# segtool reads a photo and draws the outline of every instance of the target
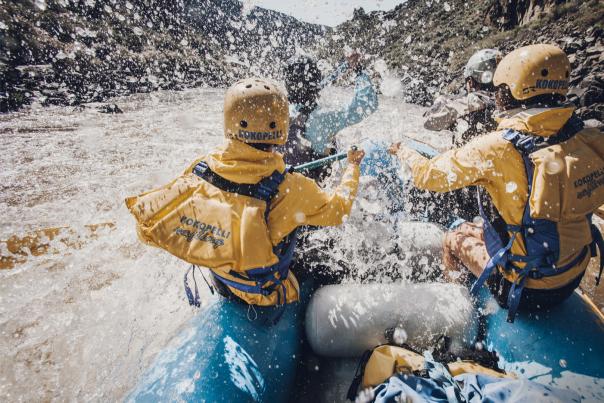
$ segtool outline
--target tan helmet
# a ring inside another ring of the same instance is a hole
[[[286,143],[289,124],[289,105],[284,91],[270,81],[262,78],[249,78],[237,82],[228,89],[225,96],[224,109],[224,123],[225,137],[235,139],[247,143],[258,143],[282,145]]]
[[[522,47],[515,50],[504,57],[498,65],[493,78],[493,85],[498,86],[504,84],[508,86],[513,97],[517,100],[523,100],[545,94],[555,94],[566,95],[568,91],[570,71],[570,64],[567,56],[563,50],[553,45],[537,44]]]

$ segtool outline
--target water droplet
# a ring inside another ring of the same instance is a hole
[[[517,189],[517,185],[515,182],[511,181],[506,183],[506,192],[508,193],[512,193],[516,191]]]
[[[394,329],[393,338],[394,343],[398,345],[402,345],[407,342],[408,336],[406,332],[403,328],[398,327]]]
[[[455,182],[457,179],[457,174],[453,172],[449,172],[447,176],[448,181],[451,182]]]
[[[550,161],[546,162],[545,167],[546,172],[549,174],[557,174],[561,172],[563,170],[564,166],[563,162],[559,159],[555,159]]]
[[[44,11],[47,9],[47,5],[45,0],[36,0],[34,3],[37,8],[43,11]]]

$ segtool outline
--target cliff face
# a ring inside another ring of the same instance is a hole
[[[556,9],[566,3],[566,0],[491,0],[488,6],[488,16],[492,24],[504,29],[510,29],[518,26],[522,26],[555,12]]]
[[[223,85],[250,71],[260,74],[277,75],[284,59],[292,55],[297,47],[305,47],[320,40],[327,28],[300,22],[284,14],[248,6],[234,0],[23,0],[0,3],[0,110],[14,109],[35,99],[45,104],[71,104],[101,100],[111,96],[162,89],[174,89],[202,85]]]
[[[597,0],[587,1],[537,0],[482,0],[471,2],[463,0],[410,0],[391,11],[366,13],[360,9],[355,12],[353,19],[338,26],[330,36],[330,44],[322,50],[323,57],[335,60],[342,57],[341,50],[345,44],[378,58],[383,58],[387,65],[401,77],[405,101],[426,104],[430,104],[436,94],[456,91],[462,86],[462,69],[469,57],[476,51],[482,48],[496,47],[505,53],[520,46],[535,43],[551,43],[562,47],[569,55],[573,69],[571,79],[571,99],[578,104],[580,116],[604,121],[604,3]]]

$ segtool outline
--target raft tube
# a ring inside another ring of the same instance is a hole
[[[359,357],[367,350],[388,342],[405,343],[418,350],[430,348],[443,336],[450,337],[452,352],[473,344],[477,333],[477,322],[469,292],[465,287],[451,284],[434,283],[430,284],[401,284],[355,284],[331,285],[320,288],[315,294],[309,304],[306,315],[306,335],[309,343],[315,353],[323,357],[346,358]]]
[[[604,316],[587,297],[576,291],[565,301],[559,305],[547,310],[529,313],[519,311],[513,323],[507,323],[507,310],[500,308],[487,289],[483,289],[479,298],[486,323],[486,345],[489,350],[497,352],[501,359],[500,366],[507,371],[546,385],[570,389],[579,393],[584,401],[604,401]]]
[[[301,340],[303,333],[304,300],[287,305],[281,319],[274,325],[269,324],[275,315],[275,308],[250,307],[246,304],[230,301],[224,298],[218,298],[192,318],[177,337],[160,353],[151,367],[142,377],[139,383],[125,400],[131,402],[179,401],[188,402],[246,402],[251,401],[286,402],[294,384],[297,365],[301,352]],[[308,295],[309,287],[303,286],[302,295]]]

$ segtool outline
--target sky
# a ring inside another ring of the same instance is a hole
[[[404,0],[247,0],[243,0],[244,3],[251,3],[257,6],[283,12],[304,21],[331,26],[335,26],[351,18],[354,8],[363,7],[366,12],[377,10],[391,10],[397,5],[404,2]]]

